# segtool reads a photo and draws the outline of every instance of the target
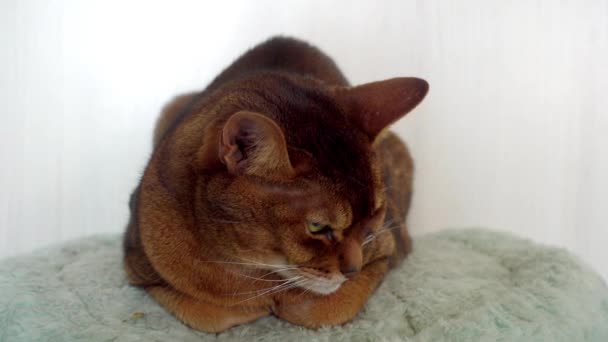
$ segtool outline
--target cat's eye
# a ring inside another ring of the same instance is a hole
[[[307,225],[308,231],[314,234],[323,234],[329,232],[331,232],[331,226],[316,222],[309,222]]]

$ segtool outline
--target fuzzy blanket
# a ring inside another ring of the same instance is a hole
[[[304,329],[270,317],[215,335],[195,331],[183,325],[157,305],[146,293],[127,284],[121,265],[120,236],[92,237],[0,262],[0,341],[205,341],[209,340],[284,341],[540,341],[608,341],[608,290],[602,279],[565,250],[541,246],[504,233],[479,230],[444,231],[415,239],[415,250],[398,270],[392,272],[354,321],[341,327],[324,328],[316,331]]]

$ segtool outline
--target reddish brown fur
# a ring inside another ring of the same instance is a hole
[[[155,130],[155,149],[131,202],[132,215],[125,236],[125,269],[132,283],[145,289],[170,311],[192,328],[215,332],[271,314],[296,324],[312,328],[346,322],[354,317],[380,282],[391,263],[396,264],[411,250],[411,243],[405,224],[411,195],[412,161],[406,148],[394,134],[380,131],[403,115],[421,101],[427,90],[426,82],[415,79],[397,79],[351,88],[333,62],[316,48],[292,39],[275,38],[249,51],[218,76],[205,91],[181,96],[164,108]],[[254,268],[239,263],[243,260],[297,266],[299,274],[318,279],[350,278],[331,294],[320,294],[297,287],[258,296],[284,277],[264,267]],[[319,221],[332,226],[332,234],[313,234],[306,229],[308,221]],[[363,245],[366,234],[374,234],[375,239]],[[383,231],[387,224],[393,229]]]

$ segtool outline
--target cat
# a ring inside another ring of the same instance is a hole
[[[124,237],[124,267],[130,283],[143,288],[170,312],[190,327],[207,332],[217,332],[270,315],[309,328],[342,324],[354,318],[390,269],[395,266],[411,251],[412,243],[405,224],[412,193],[413,162],[406,146],[386,128],[417,106],[428,92],[428,83],[418,78],[396,78],[352,87],[332,60],[315,47],[293,38],[275,37],[249,50],[226,69],[203,91],[178,96],[163,109],[154,132],[154,151],[130,202],[131,217]]]

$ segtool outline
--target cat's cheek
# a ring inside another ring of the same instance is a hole
[[[367,245],[363,248],[363,261],[364,265],[371,263],[381,258],[392,256],[395,252],[395,242],[393,236],[386,234],[382,234],[377,238],[372,241]]]
[[[285,257],[289,264],[296,265],[305,264],[318,255],[318,251],[320,250],[322,245],[320,241],[312,241],[306,237],[298,236],[288,236],[281,240],[281,250],[285,253]]]
[[[368,251],[364,251],[364,258],[363,265],[367,265],[384,256],[382,254],[378,247],[379,246],[373,245]]]

